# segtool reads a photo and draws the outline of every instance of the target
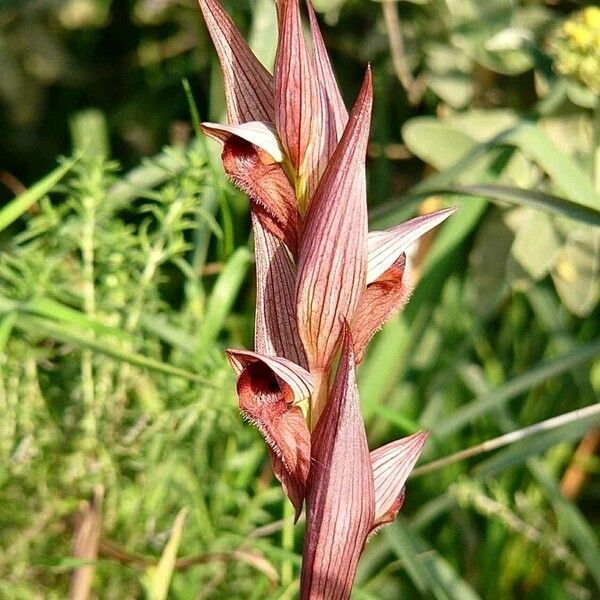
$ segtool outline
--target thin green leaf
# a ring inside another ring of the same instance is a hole
[[[200,358],[204,352],[214,341],[220,332],[238,294],[252,260],[252,255],[246,247],[240,247],[234,252],[225,265],[213,289],[208,301],[206,313],[204,318],[196,348],[196,356]]]
[[[576,506],[565,498],[551,473],[540,460],[530,459],[528,464],[537,481],[544,490],[553,507],[559,519],[559,526],[571,540],[576,548],[599,589],[600,587],[600,546],[598,542],[598,537],[588,522]]]
[[[431,462],[416,468],[411,473],[410,478],[418,477],[427,474],[456,463],[497,449],[509,445],[509,448],[477,466],[474,474],[484,477],[493,475],[514,464],[524,461],[532,455],[537,454],[560,442],[579,438],[591,429],[600,425],[600,403],[580,409],[575,410],[517,430],[457,452],[449,456]]]
[[[475,592],[455,571],[452,566],[433,549],[429,549],[423,539],[409,526],[404,517],[400,516],[391,526],[386,527],[384,534],[393,552],[403,561],[407,571],[415,585],[424,596],[432,596],[439,600],[477,600],[479,597]]]
[[[439,439],[447,437],[475,419],[488,412],[502,406],[510,400],[549,379],[587,362],[600,354],[600,339],[553,359],[542,362],[528,371],[516,377],[494,390],[485,393],[458,409],[437,425],[433,431],[433,435]]]
[[[84,332],[77,331],[71,326],[66,327],[37,317],[23,316],[15,324],[18,328],[36,335],[46,335],[60,341],[72,343],[82,348],[90,349],[135,366],[190,380],[211,387],[216,387],[213,383],[199,375],[173,366],[137,353],[125,350],[105,341],[92,338]]]
[[[158,564],[147,568],[142,579],[148,600],[166,600],[175,566],[177,555],[188,510],[187,508],[183,508],[179,512],[175,519],[169,539],[162,553]]]
[[[0,357],[5,349],[17,319],[17,311],[13,311],[5,314],[0,317]]]
[[[441,190],[437,193],[451,193],[484,197],[509,202],[513,204],[535,208],[553,214],[570,218],[591,225],[600,226],[600,209],[577,203],[561,197],[535,190],[527,190],[509,186],[489,184],[487,185],[472,185],[452,186],[445,190]]]
[[[28,210],[33,205],[53,189],[58,182],[68,173],[79,158],[76,158],[65,162],[59,166],[24,192],[12,200],[0,210],[0,232],[12,223]]]

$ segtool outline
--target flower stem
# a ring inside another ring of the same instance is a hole
[[[281,537],[283,550],[289,552],[293,552],[294,546],[294,524],[293,520],[294,514],[294,509],[290,501],[284,496],[283,503],[283,516],[284,524]],[[282,562],[281,569],[281,586],[286,587],[290,585],[293,580],[293,564],[289,558],[285,558]]]

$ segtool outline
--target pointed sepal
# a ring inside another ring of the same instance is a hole
[[[320,182],[310,207],[300,245],[296,293],[299,331],[307,354],[311,371],[324,371],[329,367],[338,346],[343,320],[351,321],[366,281],[366,259],[367,215],[365,165],[372,101],[372,81],[369,69],[343,135]]]
[[[324,42],[312,3],[307,0],[307,5],[317,73],[324,107],[323,112],[324,129],[328,136],[327,149],[325,153],[327,159],[331,155],[342,135],[348,120],[348,113],[342,98]]]
[[[315,172],[319,165],[321,126],[321,98],[314,59],[309,50],[303,31],[299,4],[299,0],[278,0],[279,36],[274,72],[276,107],[276,127],[296,178],[296,193],[302,212],[306,206],[307,200],[315,189],[318,180]]]
[[[310,436],[302,410],[296,405],[308,398],[314,389],[310,373],[286,359],[262,355],[254,352],[241,350],[228,350],[227,354],[231,364],[238,376],[237,389],[240,409],[243,415],[256,426],[263,436],[275,458],[273,462],[274,471],[294,505],[297,518],[301,511],[305,488],[310,466]]]
[[[345,326],[344,337],[339,366],[327,406],[313,433],[312,444],[312,461],[307,490],[307,527],[304,547],[300,596],[302,600],[321,598],[331,600],[345,600],[349,597],[358,562],[374,519],[375,500],[373,474],[355,378],[355,362],[349,328]]]
[[[252,217],[256,263],[256,307],[255,330],[255,351],[264,354],[283,357],[302,367],[307,367],[306,356],[299,336],[295,312],[295,281],[296,269],[289,251],[284,243],[266,227],[257,214],[253,214]]]
[[[217,0],[198,0],[198,2],[217,53],[223,73],[229,123],[234,125],[250,121],[262,121],[273,122],[275,115],[275,103],[273,78],[258,60],[229,16],[222,8]]]
[[[371,452],[371,459],[373,471],[375,496],[375,516],[372,531],[394,520],[404,501],[405,485],[407,479],[418,459],[428,436],[427,432],[419,432],[409,436],[392,442]]]
[[[367,283],[375,281],[396,262],[400,255],[406,252],[410,246],[426,233],[441,223],[457,210],[453,207],[413,218],[408,221],[383,231],[376,231],[369,233],[367,245],[368,249],[368,260]]]

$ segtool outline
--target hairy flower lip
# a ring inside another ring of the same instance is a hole
[[[230,136],[223,145],[222,160],[225,172],[235,184],[248,195],[252,202],[253,213],[257,215],[263,226],[285,243],[295,257],[297,253],[300,220],[292,187],[281,165],[267,160],[253,144],[238,136]]]
[[[273,470],[294,506],[297,520],[301,512],[310,466],[311,438],[302,412],[296,403],[310,396],[312,392],[312,377],[306,370],[283,358],[266,356],[251,351],[237,350],[228,350],[227,355],[238,377],[237,388],[240,409],[245,417],[256,426],[269,446]]]
[[[405,254],[401,254],[399,258],[376,280],[368,284],[362,293],[352,320],[351,325],[354,338],[354,348],[357,364],[362,361],[368,342],[390,317],[403,307],[409,299],[412,289],[410,285],[406,280],[405,267],[406,258]]]
[[[263,363],[267,368],[271,370],[280,383],[289,387],[293,394],[293,400],[297,402],[310,397],[313,391],[314,387],[313,379],[311,374],[303,368],[284,358],[264,355],[252,351],[240,349],[227,349],[226,353],[231,365],[238,376],[242,373],[244,369],[254,363]]]

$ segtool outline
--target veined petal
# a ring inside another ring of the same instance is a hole
[[[423,235],[438,225],[455,212],[456,208],[452,207],[417,217],[386,230],[371,232],[368,237],[368,262],[367,283],[371,283],[377,279],[416,241]]]
[[[406,280],[405,271],[405,256],[403,253],[378,279],[368,285],[361,296],[351,324],[354,340],[354,351],[356,356],[357,364],[362,361],[366,347],[371,338],[392,315],[403,307],[409,299],[411,288]]]
[[[201,9],[218,56],[224,79],[229,124],[238,124],[250,121],[262,121],[273,122],[275,115],[275,103],[273,78],[258,60],[231,19],[216,0],[197,0]]]
[[[240,138],[263,150],[268,153],[275,162],[282,162],[284,157],[281,148],[274,126],[270,123],[259,121],[253,121],[235,125],[228,125],[206,122],[201,123],[202,130],[209,136],[225,143],[233,136]]]
[[[320,133],[315,139],[315,143],[307,157],[307,172],[306,193],[307,207],[312,200],[314,193],[332,155],[340,140],[348,120],[348,114],[340,93],[311,2],[307,0],[306,4],[308,9],[316,70],[321,106],[321,122]]]
[[[244,416],[257,427],[271,449],[274,472],[288,494],[296,510],[296,518],[300,515],[310,464],[310,435],[301,409],[294,404],[308,397],[312,391],[312,379],[310,373],[286,359],[262,355],[254,352],[239,350],[227,350],[228,357],[238,376],[237,389],[240,409]]]
[[[374,519],[375,500],[373,475],[355,379],[355,363],[349,329],[346,325],[340,362],[328,404],[313,433],[312,444],[312,461],[307,490],[307,527],[304,547],[300,596],[302,600],[345,600],[349,598],[359,559]]]
[[[274,74],[275,83],[276,115],[275,121],[278,133],[296,176],[296,192],[302,211],[306,204],[306,189],[317,187],[315,182],[309,183],[314,166],[318,164],[318,157],[320,150],[319,136],[321,136],[321,101],[315,63],[309,51],[303,32],[299,4],[299,0],[278,0],[279,35]]]
[[[239,349],[228,349],[227,354],[230,364],[239,377],[246,368],[252,365],[264,365],[277,380],[284,391],[287,400],[291,403],[298,403],[310,397],[314,387],[312,376],[307,370],[287,359],[279,357],[269,356],[251,351]]]
[[[298,237],[298,212],[294,192],[284,171],[280,164],[268,161],[254,145],[242,138],[232,135],[225,142],[222,157],[225,172],[238,187],[247,194],[252,202],[254,211],[268,230],[285,243],[294,255],[297,251]]]
[[[311,1],[307,0],[307,4],[317,72],[320,86],[325,106],[323,113],[326,129],[330,136],[329,146],[330,150],[326,155],[328,159],[342,135],[348,120],[348,113],[342,98],[325,45]]]
[[[252,214],[256,262],[256,279],[257,285],[255,339],[255,349],[262,354],[284,357],[303,367],[307,366],[306,358],[298,332],[295,310],[294,293],[296,268],[285,245],[263,225],[258,215]]]
[[[308,213],[300,245],[296,294],[299,332],[306,351],[311,371],[323,371],[329,366],[337,347],[344,319],[351,320],[365,285],[366,277],[366,247],[367,223],[365,160],[372,101],[372,83],[369,69],[341,140],[332,157],[315,194]]]
[[[371,452],[375,491],[375,516],[373,528],[377,528],[394,520],[404,501],[404,486],[409,475],[417,461],[428,436],[427,432],[420,432],[390,443]]]

